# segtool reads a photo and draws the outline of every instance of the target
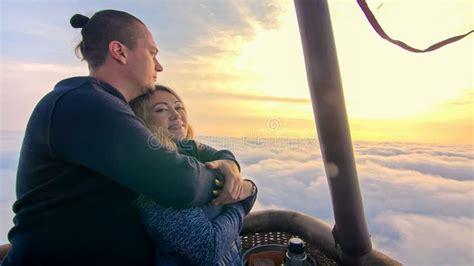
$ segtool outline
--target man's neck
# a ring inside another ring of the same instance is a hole
[[[100,70],[95,70],[90,72],[90,76],[99,80],[105,82],[109,84],[119,91],[125,98],[129,103],[133,97],[130,92],[132,91],[130,87],[127,82],[126,82],[122,79],[120,74],[116,74],[112,75],[106,71],[101,70],[99,69]]]

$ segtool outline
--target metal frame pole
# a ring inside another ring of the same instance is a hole
[[[308,83],[310,91],[319,140],[332,200],[335,222],[333,233],[338,250],[340,259],[344,262],[352,264],[358,264],[372,251],[372,246],[366,223],[353,152],[352,144],[344,100],[343,91],[329,11],[327,0],[294,0],[302,43],[305,61]]]

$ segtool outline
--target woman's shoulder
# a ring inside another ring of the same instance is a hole
[[[200,145],[194,140],[190,139],[186,139],[186,140],[177,141],[176,143],[177,147],[179,153],[182,154],[189,156],[192,156],[198,159],[199,159],[198,149],[198,145]]]

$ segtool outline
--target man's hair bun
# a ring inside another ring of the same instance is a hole
[[[86,25],[89,20],[89,18],[83,15],[79,14],[76,14],[72,16],[70,20],[70,23],[73,28],[82,28]]]

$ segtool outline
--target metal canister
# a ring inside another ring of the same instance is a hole
[[[289,242],[288,243],[288,249],[285,257],[285,261],[284,265],[287,266],[304,266],[307,259],[307,255],[305,251],[305,245],[304,241],[299,238],[290,238]]]

